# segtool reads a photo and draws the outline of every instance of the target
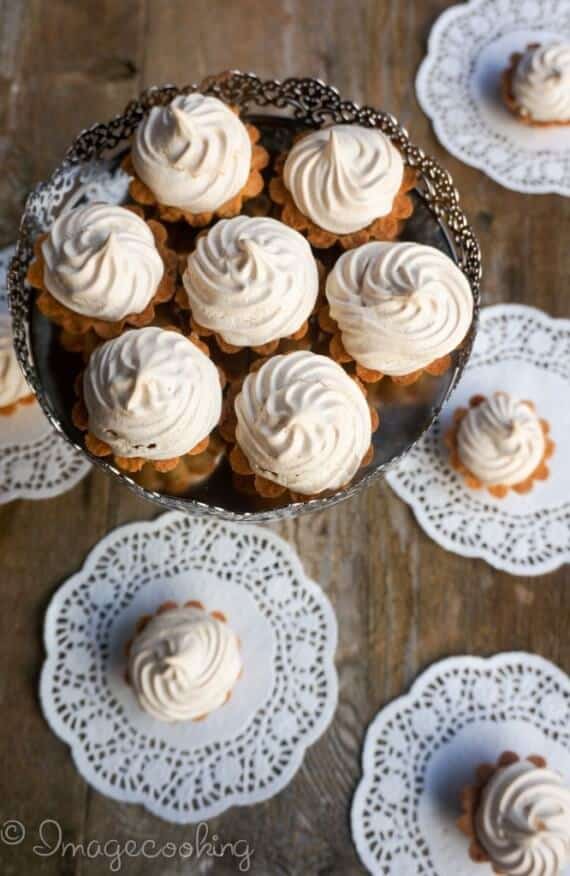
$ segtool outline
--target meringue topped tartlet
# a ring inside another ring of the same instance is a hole
[[[95,456],[114,456],[117,466],[127,471],[139,471],[146,462],[151,462],[160,472],[174,469],[183,455],[200,453],[207,449],[210,434],[221,418],[222,392],[219,372],[202,348],[201,342],[188,339],[176,331],[153,327],[130,331],[101,345],[91,354],[81,380],[77,383],[80,399],[73,410],[74,425],[87,432],[85,441],[87,449]]]
[[[307,351],[300,351],[271,357],[257,370],[247,376],[235,400],[236,428],[236,445],[230,455],[230,463],[237,476],[254,476],[256,492],[264,496],[279,496],[287,490],[303,496],[313,495],[340,488],[349,482],[363,463],[369,451],[372,432],[377,424],[377,416],[371,412],[361,386],[330,358]]]
[[[319,273],[310,246],[302,235],[286,225],[271,218],[239,216],[233,219],[220,221],[198,238],[195,250],[189,255],[183,279],[188,304],[192,313],[192,327],[200,335],[214,334],[221,349],[231,353],[248,346],[263,354],[274,352],[281,338],[298,339],[307,333],[308,319],[314,309],[319,289]]]
[[[129,191],[135,201],[145,206],[156,206],[161,218],[167,221],[184,220],[193,226],[206,226],[215,216],[230,217],[239,213],[245,200],[256,196],[264,189],[261,171],[268,161],[268,153],[258,142],[260,132],[253,126],[242,122],[237,112],[217,98],[196,93],[176,96],[167,106],[154,106],[136,129],[130,154],[123,166],[134,177]]]
[[[141,708],[155,719],[167,722],[199,721],[226,703],[242,671],[239,639],[220,612],[208,612],[200,602],[189,602],[180,606],[174,603],[165,603],[154,616],[141,619],[136,634],[127,647],[128,657],[127,677]]]
[[[530,492],[535,480],[544,480],[550,475],[546,462],[553,454],[555,446],[549,435],[549,425],[547,421],[538,417],[534,404],[527,400],[520,400],[504,392],[496,392],[488,398],[484,396],[471,397],[469,408],[458,408],[454,414],[454,422],[445,439],[451,455],[451,464],[463,477],[468,487],[476,489],[484,487],[496,498],[503,498],[511,489],[520,494]]]
[[[570,791],[559,774],[547,768],[545,759],[535,755],[522,760],[513,752],[504,752],[495,764],[482,764],[477,770],[475,783],[463,789],[461,796],[462,815],[458,823],[459,828],[470,840],[469,855],[474,862],[490,864],[494,872],[506,876],[560,876],[570,862]]]
[[[163,226],[155,222],[146,222],[134,209],[100,203],[94,203],[65,211],[54,222],[48,234],[38,240],[35,259],[28,272],[28,281],[39,290],[36,306],[50,319],[72,335],[84,335],[92,330],[100,337],[109,338],[120,334],[126,325],[139,327],[149,324],[154,318],[156,305],[170,300],[175,291],[176,257],[166,246],[166,233]]]
[[[400,232],[403,222],[413,211],[412,201],[407,193],[415,186],[417,172],[405,166],[401,154],[388,137],[379,130],[356,125],[338,124],[301,135],[287,154],[279,157],[276,166],[276,177],[270,182],[270,193],[273,200],[282,207],[281,218],[283,222],[306,234],[311,244],[318,248],[328,248],[337,243],[348,250],[371,239],[392,240]]]
[[[11,317],[7,314],[0,314],[0,415],[8,415],[14,413],[19,405],[29,404],[33,402],[36,397],[31,392],[17,359],[13,344]]]
[[[443,373],[451,364],[450,354],[462,343],[470,327],[473,315],[473,296],[466,277],[450,258],[433,247],[412,243],[371,242],[341,255],[328,276],[326,284],[327,311],[320,315],[321,327],[333,335],[329,352],[339,362],[356,362],[356,373],[364,382],[375,382],[387,375],[398,383],[408,384],[417,380],[424,371],[435,375]]]
[[[502,89],[503,99],[508,109],[522,122],[528,125],[541,127],[570,125],[570,41],[545,44],[529,44],[524,52],[512,54],[508,69],[504,71],[502,79]]]

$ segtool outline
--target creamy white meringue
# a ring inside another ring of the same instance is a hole
[[[25,379],[14,350],[11,319],[7,314],[0,314],[0,408],[7,407],[33,394]]]
[[[203,236],[198,239],[195,251],[189,255],[183,279],[193,316],[199,324],[217,333],[228,343],[238,346],[258,346],[273,340],[287,337],[297,331],[310,315],[317,299],[319,283],[317,266],[310,247],[303,236],[291,228],[271,218],[239,216],[233,219],[219,221]]]
[[[194,720],[203,717],[223,705],[240,674],[242,667],[238,638],[226,623],[198,607],[183,606],[156,614],[131,643],[129,654],[128,676],[141,708],[157,719],[170,722]]]
[[[139,178],[151,189],[160,203],[195,213],[214,211],[236,195],[245,185],[250,173],[252,148],[246,127],[235,113],[219,99],[199,94],[178,95],[168,106],[153,108],[136,130],[132,148],[132,161]]]
[[[512,80],[512,93],[520,112],[533,120],[545,122],[570,121],[570,41],[526,48],[516,66]]]
[[[535,471],[543,458],[545,450],[545,437],[537,415],[528,404],[501,392],[497,392],[476,407],[470,407],[460,424],[457,436],[457,449],[460,460],[481,483],[487,486],[505,485],[510,486],[523,482]]]
[[[482,799],[476,813],[476,833],[496,869],[508,876],[557,876],[570,861],[570,790],[564,786],[560,775],[548,769],[538,768],[528,761],[520,761],[497,771],[483,790]]]
[[[326,292],[331,315],[338,324],[345,349],[355,361],[367,368],[392,376],[405,375],[420,369],[457,348],[467,333],[473,316],[473,297],[467,278],[451,259],[433,247],[412,243],[388,243],[372,242],[347,252],[339,258],[327,279]]]
[[[248,375],[235,402],[237,421],[236,439],[255,473],[297,492],[309,495],[339,488],[352,479],[369,447],[371,439],[371,416],[366,400],[355,382],[330,358],[306,351],[271,357],[257,372]]]
[[[365,228],[374,220],[390,213],[403,179],[404,165],[400,153],[380,130],[361,126],[340,124],[314,131],[296,142],[288,154],[284,168],[284,182],[299,210],[322,229],[339,234],[346,234]]]
[[[210,434],[220,419],[222,398],[220,381],[217,369],[210,359],[189,340],[178,333],[155,327],[131,330],[97,348],[90,357],[83,378],[84,398],[89,418],[89,432],[109,445],[118,457],[141,457],[152,460],[169,459],[185,454]]]
[[[133,314],[141,313],[155,294],[164,272],[164,265],[155,243],[151,229],[142,219],[127,209],[109,204],[96,203],[78,207],[63,213],[55,221],[42,245],[44,264],[44,282],[48,291],[62,304],[78,314],[108,321],[117,321]]]

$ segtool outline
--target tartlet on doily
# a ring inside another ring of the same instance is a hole
[[[394,240],[402,230],[404,221],[413,213],[413,203],[408,193],[417,184],[417,173],[413,168],[405,166],[398,150],[380,130],[356,125],[335,125],[300,134],[289,152],[280,155],[275,162],[275,175],[268,188],[272,199],[281,208],[280,220],[305,234],[315,248],[328,248],[338,243],[345,249],[350,249],[372,240]]]
[[[76,208],[60,215],[48,233],[40,236],[34,246],[35,257],[28,269],[27,280],[38,292],[36,303],[40,311],[49,319],[61,327],[69,344],[72,337],[93,333],[104,339],[116,337],[128,326],[140,328],[154,321],[156,306],[169,301],[176,291],[177,256],[166,244],[167,232],[163,225],[153,220],[145,222],[140,208],[96,203]],[[75,344],[82,345],[78,337]]]
[[[301,351],[267,358],[254,368],[239,387],[231,388],[229,402],[235,415],[235,432],[227,423],[222,423],[222,435],[235,443],[228,457],[237,487],[250,493],[253,488],[263,498],[277,498],[287,493],[295,500],[302,500],[329,490],[338,489],[350,482],[360,467],[368,463],[372,455],[371,436],[380,423],[376,411],[368,406],[364,388],[331,359],[308,351]]]
[[[457,823],[458,827],[470,840],[469,856],[475,863],[489,863],[495,873],[504,875],[539,872],[545,876],[558,876],[566,864],[570,862],[570,790],[564,787],[561,776],[548,769],[544,757],[532,755],[523,760],[514,752],[504,751],[495,764],[481,764],[476,771],[475,782],[463,788],[460,797],[462,813]],[[535,871],[534,864],[541,868]]]
[[[30,390],[20,366],[14,349],[13,342],[11,318],[8,314],[0,314],[0,416],[8,416],[16,412],[19,407],[29,405],[35,401],[35,396]]]
[[[570,42],[544,45],[537,43],[528,44],[524,52],[516,52],[511,55],[509,66],[504,70],[501,80],[501,90],[503,102],[509,110],[520,122],[533,127],[557,127],[570,125]]]
[[[346,364],[354,361],[357,376],[366,383],[375,383],[388,375],[395,383],[406,385],[414,383],[424,372],[436,376],[443,374],[451,365],[451,353],[459,347],[468,333],[473,314],[473,297],[468,280],[450,258],[433,247],[414,243],[372,242],[343,253],[326,278],[326,302],[319,310],[319,323],[322,330],[332,336],[328,352],[339,363]]]
[[[203,227],[216,218],[228,218],[240,214],[244,202],[260,194],[264,185],[261,172],[270,159],[267,150],[259,143],[260,133],[254,125],[240,121],[238,108],[228,106],[218,98],[196,94],[178,95],[168,106],[154,107],[137,128],[130,153],[124,159],[123,168],[132,178],[129,189],[130,195],[139,205],[155,208],[163,221],[172,222],[183,220],[193,227]]]
[[[113,456],[116,465],[124,471],[137,472],[148,462],[160,473],[174,470],[184,455],[199,455],[207,449],[210,436],[221,416],[223,375],[210,359],[208,348],[196,337],[187,338],[175,328],[148,327],[125,332],[120,337],[105,342],[92,353],[84,371],[76,379],[75,388],[78,399],[71,412],[74,425],[85,433],[85,448],[95,456]]]
[[[201,601],[193,600],[180,605],[174,602],[163,603],[153,615],[142,616],[137,623],[135,634],[126,647],[128,666],[126,676],[141,708],[157,720],[170,722],[201,721],[229,700],[234,686],[243,672],[239,639],[228,624],[225,615],[218,611],[208,612]]]
[[[547,460],[554,454],[555,444],[549,436],[550,427],[547,421],[537,416],[534,403],[527,400],[520,401],[503,392],[495,392],[490,398],[480,395],[470,398],[469,408],[459,408],[454,412],[453,423],[444,440],[450,452],[450,464],[462,475],[468,487],[474,489],[486,488],[495,498],[504,498],[511,489],[520,494],[528,493],[536,480],[546,480],[549,475]]]
[[[299,340],[306,336],[319,292],[320,279],[325,269],[316,262],[309,245],[301,234],[272,218],[240,216],[227,220],[221,220],[197,238],[195,249],[187,256],[183,278],[184,288],[178,291],[176,300],[183,309],[190,309],[192,314],[192,330],[202,337],[214,336],[219,347],[224,353],[236,353],[245,348],[265,356],[276,351],[282,339]]]

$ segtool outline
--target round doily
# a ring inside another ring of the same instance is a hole
[[[526,193],[557,193],[570,196],[570,127],[534,128],[521,123],[503,106],[500,94],[500,77],[513,52],[523,50],[529,43],[570,39],[570,6],[567,0],[471,0],[446,10],[437,21],[429,37],[428,53],[419,70],[416,81],[417,97],[424,111],[431,119],[437,136],[446,149],[461,160],[484,171],[499,183],[509,188]]]
[[[0,417],[0,505],[18,498],[33,499],[43,499],[53,497],[69,490],[85,476],[91,467],[84,456],[76,451],[62,438],[56,434],[38,404],[23,406],[9,416]],[[15,251],[15,247],[11,246],[0,251],[0,312],[6,312],[8,308],[6,289],[6,276],[9,263]]]
[[[191,518],[172,511],[149,523],[137,523],[122,527],[104,538],[89,555],[82,570],[62,586],[51,602],[45,622],[46,661],[41,675],[40,694],[43,711],[54,732],[70,745],[78,770],[94,788],[120,801],[140,803],[156,815],[173,822],[190,823],[209,818],[236,804],[251,804],[272,797],[290,781],[300,765],[306,748],[322,734],[332,718],[337,700],[337,678],[334,663],[337,629],[333,610],[320,588],[306,577],[296,553],[280,538],[264,528]],[[222,610],[241,640],[244,669],[228,703],[202,721],[169,725],[153,719],[140,709],[125,679],[125,646],[140,615],[151,613],[165,601],[181,602],[197,598],[210,610]]]
[[[468,859],[468,839],[458,831],[455,823],[460,814],[459,795],[461,788],[473,781],[475,768],[481,763],[494,762],[503,751],[512,750],[524,757],[535,753],[543,756],[570,783],[570,680],[568,675],[541,657],[524,653],[505,653],[487,660],[473,657],[450,658],[431,667],[416,681],[409,694],[391,703],[376,716],[367,732],[363,753],[363,775],[353,801],[351,817],[353,840],[363,862],[372,874],[396,876],[482,876],[486,869]]]
[[[495,567],[516,575],[538,575],[555,569],[570,559],[570,403],[570,320],[554,319],[539,310],[519,305],[499,305],[483,309],[473,352],[462,379],[440,419],[397,469],[388,473],[386,479],[394,491],[411,506],[419,523],[428,535],[445,549],[464,556],[481,557]],[[469,490],[459,474],[451,468],[443,437],[450,427],[454,409],[468,405],[469,398],[477,394],[488,395],[496,390],[502,390],[535,402],[539,415],[549,421],[556,450],[549,462],[550,476],[546,482],[535,482],[531,493],[519,495],[511,491],[505,499],[495,499],[485,490]]]

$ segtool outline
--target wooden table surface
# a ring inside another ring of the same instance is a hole
[[[537,306],[556,316],[568,316],[570,201],[554,196],[526,196],[505,190],[480,173],[449,156],[437,142],[415,98],[414,79],[432,23],[448,4],[443,0],[61,0],[0,0],[0,246],[13,241],[25,193],[60,161],[67,145],[82,127],[114,115],[146,85],[171,81],[182,84],[231,67],[273,77],[315,75],[337,86],[346,97],[394,112],[416,142],[449,167],[483,248],[484,303],[515,301]],[[363,872],[350,840],[349,805],[360,771],[360,750],[366,726],[381,705],[405,690],[420,670],[443,656],[465,653],[485,655],[504,650],[529,649],[570,670],[570,582],[564,570],[539,578],[523,579],[496,572],[482,562],[445,553],[422,533],[409,509],[382,483],[330,511],[274,527],[297,548],[309,574],[325,588],[337,611],[341,631],[337,659],[341,699],[331,728],[309,751],[294,781],[273,800],[255,807],[231,810],[208,825],[225,841],[246,839],[255,851],[251,871],[257,874],[355,874]],[[2,582],[0,708],[0,823],[15,817],[28,827],[28,840],[14,849],[0,844],[1,874],[108,874],[109,861],[36,856],[33,852],[34,833],[42,819],[57,819],[67,841],[148,839],[179,842],[193,837],[195,829],[168,825],[136,806],[121,805],[91,790],[76,772],[67,747],[52,735],[38,708],[37,687],[43,656],[41,633],[45,609],[58,584],[79,568],[91,547],[117,524],[154,517],[158,509],[141,501],[100,472],[94,472],[68,494],[46,502],[16,502],[0,509],[0,549]],[[139,857],[122,865],[128,874],[238,873],[236,860],[154,861]]]

